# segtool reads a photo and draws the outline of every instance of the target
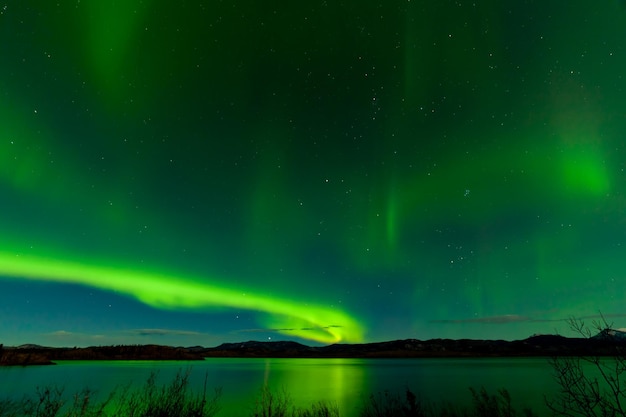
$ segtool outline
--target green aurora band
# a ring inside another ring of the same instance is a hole
[[[245,310],[254,313],[260,329],[323,343],[372,341],[408,335],[480,337],[475,328],[441,327],[436,320],[518,314],[554,320],[571,315],[592,314],[599,308],[622,312],[618,297],[626,280],[623,251],[625,190],[623,89],[625,14],[600,8],[590,17],[587,4],[542,4],[536,8],[502,3],[413,2],[381,4],[374,2],[329,2],[320,8],[294,3],[275,9],[262,4],[182,4],[131,0],[114,2],[15,4],[0,10],[0,20],[10,41],[4,47],[6,65],[0,65],[0,204],[0,280],[35,281],[84,286],[122,295],[159,310],[210,313]],[[26,302],[30,295],[3,290],[4,296],[21,302],[15,317],[38,310]],[[551,331],[552,323],[529,322],[523,331]],[[54,326],[79,332],[72,319]],[[591,26],[573,38],[584,18]],[[517,328],[504,336],[519,335]]]
[[[98,266],[32,256],[16,255],[0,251],[0,274],[18,278],[86,285],[103,290],[116,291],[130,296],[150,306],[161,309],[200,309],[226,307],[231,308],[240,308],[265,313],[269,315],[263,324],[270,327],[267,331],[273,331],[323,343],[352,342],[363,342],[363,330],[360,324],[346,313],[330,308],[281,299],[275,296],[255,294],[250,292],[217,287],[191,278],[184,278],[172,275],[146,272],[130,269]]]

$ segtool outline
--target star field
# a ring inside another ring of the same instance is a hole
[[[603,315],[624,327],[623,289],[626,282],[625,165],[626,12],[619,2],[603,2],[591,10],[583,1],[504,4],[496,1],[319,1],[289,4],[244,2],[168,3],[129,0],[121,2],[0,3],[0,166],[0,342],[7,344],[36,343],[55,346],[136,343],[207,345],[250,339],[289,339],[308,343],[365,342],[404,338],[469,338],[522,339],[534,333],[568,333],[564,318]]]

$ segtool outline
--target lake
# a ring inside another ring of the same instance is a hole
[[[557,390],[547,358],[449,358],[427,359],[286,359],[208,358],[203,361],[59,361],[57,366],[0,367],[0,398],[20,399],[25,395],[35,395],[37,387],[63,386],[68,397],[86,387],[96,390],[103,397],[116,388],[131,384],[138,387],[143,385],[151,373],[158,372],[158,382],[168,383],[180,371],[191,369],[190,382],[195,390],[202,391],[206,376],[209,395],[214,388],[222,387],[220,416],[247,416],[262,387],[266,385],[273,390],[285,390],[296,405],[307,406],[321,400],[338,406],[341,416],[350,417],[355,416],[369,396],[386,391],[403,396],[407,387],[420,398],[434,402],[445,401],[460,405],[472,403],[469,387],[479,388],[483,386],[494,395],[499,388],[505,388],[510,392],[514,408],[528,406],[543,416],[548,414],[544,402],[544,395],[550,395]]]

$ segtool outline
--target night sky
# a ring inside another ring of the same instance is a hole
[[[294,340],[310,344],[369,342],[403,338],[466,338],[523,339],[535,333],[571,334],[562,319],[603,315],[618,328],[626,326],[626,11],[622,1],[389,0],[219,1],[91,0],[27,1],[0,0],[0,343],[61,346],[142,343],[209,346],[243,340]]]

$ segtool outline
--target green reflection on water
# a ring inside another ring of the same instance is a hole
[[[498,389],[505,388],[509,391],[515,407],[529,406],[541,416],[548,415],[544,402],[544,395],[549,397],[558,390],[546,358],[396,359],[287,359],[209,358],[203,361],[61,361],[57,366],[14,368],[0,368],[0,392],[6,397],[17,399],[34,395],[37,387],[53,384],[64,387],[65,394],[70,396],[86,387],[95,390],[103,399],[116,388],[139,389],[144,386],[151,373],[158,372],[157,384],[169,384],[178,372],[191,371],[189,382],[192,391],[201,393],[206,379],[207,395],[211,397],[214,388],[222,388],[221,404],[222,409],[218,416],[249,416],[264,386],[276,393],[286,393],[294,406],[309,408],[311,404],[322,401],[337,406],[342,417],[356,417],[369,397],[385,391],[402,396],[408,388],[421,399],[438,404],[445,401],[460,405],[471,405],[470,387],[479,388],[484,386],[489,393],[496,393]]]

